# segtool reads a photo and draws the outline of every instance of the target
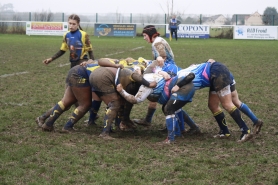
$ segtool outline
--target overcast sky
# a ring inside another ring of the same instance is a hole
[[[73,13],[85,13],[83,14],[92,13],[151,13],[167,13],[167,2],[171,2],[173,0],[0,0],[1,7],[2,6],[9,3],[13,4],[14,11],[19,12],[31,12],[50,11],[54,13],[56,12]],[[180,12],[186,14],[251,14],[257,11],[262,15],[266,7],[275,7],[278,11],[278,0],[174,0],[174,12]]]

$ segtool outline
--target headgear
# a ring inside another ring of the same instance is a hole
[[[152,42],[152,38],[160,35],[157,31],[154,25],[148,25],[146,26],[145,26],[142,33],[146,33],[149,37],[151,42]]]

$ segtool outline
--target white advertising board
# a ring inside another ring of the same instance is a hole
[[[66,22],[26,22],[26,35],[50,35],[63,36],[64,33],[68,31],[68,23]]]
[[[252,39],[269,40],[277,40],[278,36],[278,27],[276,26],[235,26],[234,29],[234,39]]]
[[[208,25],[194,25],[180,24],[178,30],[177,29],[177,34],[179,38],[209,38],[210,28],[210,26]],[[170,34],[170,32],[167,28],[166,33],[166,37],[168,38]]]

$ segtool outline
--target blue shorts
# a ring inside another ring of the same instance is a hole
[[[233,81],[230,72],[227,67],[223,64],[218,62],[213,62],[210,69],[210,76],[211,74],[210,81],[210,91],[214,91],[218,92],[219,91],[225,87],[233,83]]]
[[[81,87],[89,87],[90,85],[89,81],[89,77],[86,71],[86,68],[82,66],[76,65],[78,66],[75,66],[69,70],[68,75],[66,79],[66,83],[68,86]]]

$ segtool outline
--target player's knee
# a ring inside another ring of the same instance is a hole
[[[150,100],[149,105],[148,107],[151,108],[155,109],[157,105],[157,102],[151,102]]]
[[[166,105],[163,109],[163,112],[165,116],[175,114],[175,108],[174,107],[170,105]]]

